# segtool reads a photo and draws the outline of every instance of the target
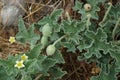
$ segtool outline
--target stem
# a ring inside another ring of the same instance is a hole
[[[106,13],[105,14],[105,15],[102,21],[103,23],[105,21],[110,10],[112,6],[112,3],[108,4],[110,5]]]
[[[91,14],[87,14],[87,18],[86,27],[88,31],[89,29],[90,24],[91,26],[90,18],[91,20]]]
[[[61,37],[53,43],[53,47],[54,46],[60,41],[67,36],[65,35]]]
[[[115,34],[115,30],[116,31],[118,26],[120,22],[120,18],[118,18],[118,19],[113,30],[112,35],[113,40],[114,38]]]
[[[67,10],[66,13],[66,15],[69,22],[71,23],[71,19],[69,14]]]
[[[42,75],[43,74],[39,74],[34,80],[39,80]]]
[[[105,14],[102,21],[101,20],[100,25],[105,22],[106,19],[108,14],[110,11],[112,7],[112,3],[111,2],[107,3],[111,6],[108,7],[108,9]]]

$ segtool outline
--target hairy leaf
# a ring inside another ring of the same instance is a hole
[[[54,80],[61,79],[66,73],[66,71],[62,71],[61,68],[55,67],[54,67],[50,69],[50,74],[52,75],[52,79],[50,80]]]
[[[93,40],[93,43],[91,47],[87,49],[87,53],[85,55],[86,58],[90,58],[93,54],[97,57],[100,58],[101,56],[100,50],[101,50],[105,53],[103,54],[107,54],[108,53],[111,48],[112,50],[112,45],[106,42],[107,35],[106,34],[102,29],[98,29],[96,33],[95,33],[91,31],[87,31],[86,34],[87,37]]]
[[[115,70],[117,66],[114,64],[108,66],[111,68],[109,68],[109,72],[107,73],[104,71],[101,72],[99,76],[95,76],[91,77],[91,80],[117,80],[116,74],[116,70]],[[103,68],[104,68],[104,67],[103,66]]]
[[[34,25],[35,24],[31,25],[27,30],[25,26],[22,18],[20,18],[18,27],[19,29],[19,31],[16,35],[16,39],[21,42],[24,43],[30,43],[31,45],[31,47],[32,49],[37,41],[38,40],[40,39],[40,36],[34,32]]]

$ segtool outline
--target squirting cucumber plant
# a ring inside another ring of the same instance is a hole
[[[14,67],[15,63],[15,61],[20,60],[22,60],[19,58],[23,55],[21,54],[14,56],[10,55],[7,60],[1,59],[0,60],[0,80],[35,80],[35,76],[40,76],[38,80],[47,80],[48,76],[50,80],[62,80],[62,78],[66,73],[67,75],[67,71],[63,70],[62,69],[58,64],[64,64],[65,62],[61,51],[61,47],[66,49],[70,53],[77,54],[74,52],[79,51],[80,56],[77,56],[77,61],[85,61],[86,63],[90,63],[95,62],[97,66],[98,71],[95,72],[99,73],[95,76],[91,76],[90,80],[117,80],[117,75],[119,74],[120,70],[120,39],[119,41],[120,33],[120,4],[112,5],[112,3],[107,3],[103,0],[86,0],[85,4],[76,0],[75,5],[72,9],[79,14],[80,14],[80,18],[78,19],[73,19],[69,14],[69,12],[65,13],[67,14],[67,19],[63,19],[59,20],[62,15],[64,11],[63,9],[57,9],[49,15],[46,16],[40,20],[36,23],[31,25],[27,28],[25,27],[24,22],[22,18],[19,19],[19,23],[18,27],[19,31],[16,35],[16,40],[22,43],[29,43],[31,47],[29,51],[25,52],[26,56],[28,56],[27,60],[23,62],[24,66],[24,67],[20,68]],[[102,16],[98,13],[103,10],[101,10],[101,6],[104,7],[105,11],[104,16]],[[39,28],[39,32],[42,34],[38,34],[33,31],[37,28]]]

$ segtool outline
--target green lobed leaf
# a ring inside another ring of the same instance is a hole
[[[27,61],[26,65],[25,63],[26,72],[30,74],[34,74],[39,72],[39,68],[40,69],[37,63],[37,60],[35,59],[29,59],[31,60]]]
[[[73,52],[73,54],[76,50],[75,45],[73,42],[62,42],[61,44],[65,47],[66,47],[68,52]]]
[[[15,63],[16,59],[17,61],[16,57],[10,56],[7,57],[9,58],[5,60],[1,59],[0,60],[0,69],[1,67],[0,73],[0,77],[1,75],[0,80],[5,80],[3,79],[8,80],[16,80],[15,77],[17,76],[18,72],[19,72],[17,68],[14,67]],[[4,72],[3,73],[3,71],[4,71]],[[4,76],[3,77],[3,75],[4,75]]]
[[[39,44],[37,45],[29,52],[26,54],[28,55],[30,59],[37,58],[39,57],[37,56],[39,56],[41,51],[43,47],[42,48],[42,44]]]
[[[120,4],[118,4],[114,6],[113,5],[109,13],[109,16],[114,17],[114,19],[118,19],[118,18],[120,15],[120,9],[119,11],[120,7]],[[113,19],[113,18],[112,17],[112,19]]]
[[[45,17],[40,20],[39,20],[37,24],[42,26],[45,25],[45,24],[50,22],[50,20],[49,16],[47,16]]]
[[[0,65],[4,67],[8,76],[11,76],[12,74],[12,78],[13,77],[17,76],[18,72],[18,71],[14,66],[16,61],[17,61],[16,57],[15,57],[11,55],[7,57],[9,58],[5,60],[1,59],[0,62],[1,64]]]
[[[29,35],[26,28],[23,20],[21,16],[19,19],[18,28],[20,33],[25,35],[26,36],[28,36]],[[24,37],[25,36],[23,36],[23,37]]]
[[[118,51],[110,50],[110,53],[111,57],[115,59],[116,61],[116,65],[117,63],[120,67],[120,53]]]
[[[61,15],[63,11],[62,9],[58,9],[54,11],[53,11],[50,16],[50,19],[54,20],[52,21],[57,21]]]
[[[34,32],[34,24],[32,24],[27,30],[24,24],[24,22],[22,18],[20,18],[18,27],[19,29],[19,31],[16,35],[16,39],[21,42],[24,43],[30,43],[31,44],[31,48],[33,48],[38,40],[40,39],[40,36]]]
[[[87,3],[91,5],[91,10],[88,12],[85,11],[84,7],[78,9],[78,7],[76,5],[75,8],[76,9],[80,10],[79,11],[79,12],[81,15],[82,22],[83,21],[87,19],[87,15],[88,13],[91,14],[91,18],[94,19],[98,20],[99,16],[98,16],[97,12],[100,11],[99,4],[100,2],[101,4],[102,0],[87,0]],[[79,7],[80,5],[81,4],[82,6],[82,3],[78,2],[79,3],[77,3]]]
[[[104,71],[103,71],[97,76],[92,76],[90,80],[117,80],[116,74],[117,74],[115,69],[116,69],[117,66],[114,64],[108,66],[111,68],[109,68],[109,72],[107,73]],[[104,68],[104,67],[103,66],[103,68]]]
[[[45,17],[38,22],[38,24],[42,26],[46,24],[47,23],[50,25],[53,30],[53,32],[59,32],[60,30],[60,25],[58,24],[58,20],[61,15],[63,11],[62,9],[58,9],[54,11],[51,13],[51,14],[46,17]]]
[[[37,73],[41,71],[42,71],[42,67],[40,66],[42,66],[42,62],[47,58],[47,56],[40,54],[40,56],[36,59],[29,59],[26,64],[26,69],[27,73],[32,74]]]
[[[72,21],[71,23],[67,21],[63,20],[62,24],[62,28],[65,34],[74,34],[78,32],[78,28],[77,23],[76,21]]]
[[[37,58],[39,59],[32,59],[28,61],[26,65],[27,71],[27,72],[31,74],[40,73],[44,75],[45,76],[49,76],[48,70],[55,65],[57,61],[55,59],[49,58],[48,57],[44,55],[41,55]]]
[[[64,59],[61,52],[58,50],[56,50],[55,54],[52,56],[49,57],[53,59],[57,62],[55,63],[57,63],[61,64],[59,63],[65,63]]]
[[[81,3],[77,0],[75,2],[75,7],[74,5],[73,10],[75,10],[76,11],[81,9],[83,4],[84,3]]]
[[[84,40],[80,40],[79,43],[80,44],[76,47],[78,48],[80,52],[83,52],[81,51],[89,48],[93,45],[94,41],[88,40],[87,41],[88,37],[85,41],[85,38]]]
[[[110,19],[106,21],[103,26],[104,26],[104,30],[108,36],[108,41],[110,41],[114,38],[111,37],[112,33],[112,30],[115,23],[113,20]]]
[[[52,76],[51,80],[55,80],[60,79],[66,74],[66,71],[62,71],[61,68],[57,67],[52,67],[50,70],[51,78]]]
[[[102,29],[98,29],[96,33],[95,33],[91,31],[87,31],[86,34],[87,37],[93,40],[91,43],[93,42],[92,46],[89,48],[87,48],[87,53],[85,55],[86,58],[90,58],[93,54],[97,57],[100,58],[101,56],[100,50],[102,50],[104,54],[107,54],[109,51],[110,50],[113,48],[111,44],[109,42],[108,44],[106,40],[107,36],[106,34]]]
[[[64,34],[68,35],[68,42],[70,42],[71,41],[76,43],[77,44],[78,44],[80,39],[81,39],[81,35],[79,35],[81,31],[82,32],[85,28],[84,26],[86,26],[82,23],[84,22],[78,22],[75,20],[74,19],[71,23],[67,21],[63,21],[61,25],[62,27],[63,32],[64,30]]]
[[[27,62],[26,66],[27,70],[27,72],[31,74],[35,73],[39,73],[37,72],[44,74],[42,75],[48,76],[49,75],[48,72],[51,67],[55,66],[56,63],[65,63],[63,58],[60,52],[58,50],[57,53],[52,56],[48,56],[48,57],[44,55],[40,54],[41,55],[37,58],[39,59],[31,59]]]
[[[23,19],[20,17],[18,27],[19,31],[16,35],[16,39],[20,41],[21,42],[25,43],[28,36],[29,35],[25,26],[24,23]]]
[[[50,37],[50,41],[53,42],[57,40],[58,38],[59,40],[59,35],[55,32],[53,32]]]
[[[0,66],[0,80],[8,80],[9,79],[10,80],[9,77],[6,72],[5,68],[2,66]]]
[[[54,59],[50,58],[46,58],[41,64],[39,64],[41,67],[42,72],[41,70],[42,74],[47,75],[45,76],[49,75],[48,72],[48,70],[56,64],[56,61]]]
[[[28,29],[28,32],[29,36],[28,41],[30,42],[31,46],[32,49],[40,38],[40,36],[34,32],[35,28],[33,23]]]

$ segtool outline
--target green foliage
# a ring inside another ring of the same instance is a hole
[[[2,80],[6,79],[7,80],[15,80],[15,76],[17,76],[18,72],[14,67],[15,62],[16,58],[19,58],[17,57],[9,56],[7,60],[0,59],[0,75],[1,75],[0,79]],[[2,75],[3,75],[3,76],[2,77]]]
[[[34,32],[34,24],[32,24],[27,30],[24,24],[24,22],[22,18],[19,19],[19,24],[18,25],[19,31],[16,35],[16,39],[21,42],[24,43],[29,43],[31,46],[32,49],[35,45],[38,39],[39,41],[40,37],[40,36]]]
[[[59,9],[57,10],[55,10],[52,14],[45,17],[38,22],[38,24],[42,26],[46,24],[47,22],[53,31],[54,29],[54,32],[59,32],[60,31],[60,27],[58,23],[58,20],[61,15],[63,11],[64,10]],[[40,30],[41,32],[41,29]]]
[[[82,4],[84,3],[81,3],[77,0],[76,0],[75,5],[73,8],[75,11],[76,9],[76,11],[81,9],[82,8]]]
[[[58,80],[62,78],[67,72],[66,71],[62,71],[62,68],[57,65],[60,64],[64,64],[65,62],[61,52],[61,50],[64,46],[66,48],[68,52],[70,52],[74,53],[78,50],[81,56],[78,56],[78,61],[80,60],[84,60],[88,62],[96,62],[98,67],[100,67],[101,71],[98,76],[93,76],[92,75],[91,80],[117,80],[117,76],[116,76],[120,71],[120,42],[119,37],[120,28],[119,30],[120,23],[118,17],[120,17],[120,4],[119,4],[115,6],[112,5],[108,7],[108,4],[104,3],[106,2],[102,0],[86,0],[87,3],[91,5],[91,9],[90,11],[86,11],[83,6],[85,4],[76,0],[75,5],[73,8],[76,12],[81,15],[81,19],[79,20],[73,19],[69,14],[69,18],[67,15],[67,20],[63,19],[59,20],[62,15],[63,11],[62,9],[58,9],[54,10],[51,14],[45,17],[36,23],[38,26],[38,30],[43,34],[39,34],[35,33],[36,25],[33,24],[26,28],[24,22],[22,18],[20,18],[18,26],[19,31],[16,35],[17,42],[20,42],[24,44],[29,42],[30,46],[30,50],[25,52],[24,55],[25,53],[28,57],[27,61],[23,61],[23,64],[25,66],[19,69],[14,66],[17,64],[16,61],[20,61],[21,59],[22,54],[21,54],[14,56],[10,56],[6,59],[0,59],[0,80],[33,80],[40,75],[41,76],[38,80],[46,80],[47,76],[51,80]],[[107,5],[106,9],[105,16],[103,16],[103,21],[99,20],[101,16],[102,15],[98,15],[98,11],[101,11],[99,6],[105,7],[103,4]],[[48,49],[47,51],[47,49],[51,44],[53,46]],[[51,53],[48,55],[49,52],[53,52]]]
[[[78,12],[82,15],[81,18],[82,20],[86,20],[86,15],[89,13],[91,14],[93,19],[97,19],[98,21],[98,16],[97,12],[100,11],[100,8],[98,7],[100,2],[102,2],[102,0],[87,0],[87,4],[88,3],[91,5],[92,9],[91,8],[90,12],[86,12],[84,8],[82,7],[83,3],[81,3],[77,0],[76,3],[75,7],[72,9],[77,10],[78,10]]]
[[[105,33],[102,29],[98,29],[96,33],[88,31],[87,33],[86,31],[86,36],[91,39],[92,39],[92,43],[91,41],[92,45],[92,46],[88,48],[88,50],[86,51],[88,51],[85,55],[86,58],[90,58],[92,55],[92,54],[96,55],[97,58],[100,58],[101,56],[100,50],[104,51],[104,54],[107,54],[112,47],[109,43],[107,43],[105,39],[107,38],[106,34]]]
[[[0,76],[1,74],[0,80],[5,80],[3,79],[8,80],[9,78],[9,77],[6,72],[3,66],[0,66]]]
[[[114,17],[114,19],[118,19],[118,18],[120,15],[120,9],[119,11],[120,7],[120,4],[116,4],[118,5],[112,6],[112,7],[109,14],[110,17]]]
[[[39,55],[42,49],[42,45],[40,44],[36,45],[28,54],[29,58],[37,58]]]
[[[116,75],[116,70],[117,66],[113,63],[114,64],[109,65],[109,71],[108,72],[102,71],[99,76],[95,77],[94,75],[91,79],[92,80],[117,80]],[[102,68],[106,68],[104,67],[102,66]]]
[[[50,72],[52,76],[51,80],[56,80],[60,78],[64,75],[66,74],[66,72],[61,70],[61,69],[57,67],[54,67],[50,69]]]
[[[119,51],[112,51],[111,49],[110,53],[111,57],[115,58],[117,66],[118,65],[120,65],[120,57],[119,59],[120,55]]]

